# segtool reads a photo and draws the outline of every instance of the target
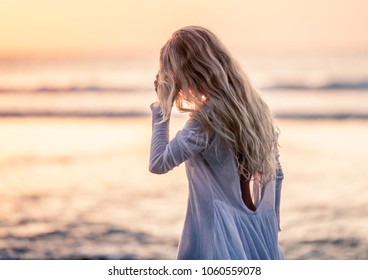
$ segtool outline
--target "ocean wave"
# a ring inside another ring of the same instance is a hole
[[[368,114],[364,113],[322,113],[324,114],[316,113],[276,113],[275,116],[277,119],[281,119],[302,120],[344,120],[351,119],[368,120]]]
[[[149,117],[151,113],[143,111],[136,111],[114,112],[104,111],[106,112],[95,112],[91,111],[89,112],[71,111],[67,112],[61,111],[39,111],[27,112],[11,111],[1,112],[0,110],[0,118],[14,117],[17,118],[47,117],[56,118],[128,118]],[[368,120],[368,113],[341,113],[335,112],[337,113],[276,113],[275,116],[278,119],[303,120],[340,120],[353,119]]]
[[[115,112],[85,112],[73,111],[69,112],[47,111],[21,112],[17,111],[0,111],[0,118],[14,117],[16,118],[39,117],[46,117],[69,118],[69,117],[76,118],[134,118],[147,116],[151,115],[149,113],[141,111],[137,111]]]
[[[334,81],[326,83],[327,84],[317,85],[300,84],[294,83],[280,83],[269,86],[260,87],[262,88],[260,89],[267,90],[319,90],[323,91],[332,90],[368,90],[368,80],[364,80],[362,81],[354,81],[356,82],[350,81],[352,82],[346,81],[344,82],[340,81]]]
[[[116,86],[106,85],[98,86],[94,85],[76,86],[44,86],[25,88],[12,88],[0,87],[0,94],[5,93],[47,93],[51,94],[66,93],[74,94],[93,93],[122,93],[145,92],[154,90],[150,87],[140,86]],[[305,91],[316,90],[323,91],[334,90],[338,91],[341,90],[364,91],[368,90],[368,80],[363,80],[361,81],[333,81],[318,85],[298,83],[289,82],[281,83],[277,83],[267,86],[260,86],[260,90],[266,90],[270,91],[275,90],[296,90]]]
[[[49,94],[56,93],[71,93],[75,94],[89,92],[96,92],[101,93],[108,92],[125,93],[150,91],[154,90],[151,88],[135,86],[128,87],[106,86],[96,86],[92,85],[90,86],[70,86],[66,87],[56,86],[43,86],[32,88],[0,88],[0,93],[51,93]]]

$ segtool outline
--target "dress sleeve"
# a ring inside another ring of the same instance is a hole
[[[152,173],[161,174],[166,173],[183,162],[204,150],[206,146],[206,136],[204,132],[200,127],[199,123],[193,119],[189,119],[182,130],[179,131],[173,139],[169,142],[169,120],[161,123],[163,117],[158,102],[151,104],[152,118],[152,134],[150,154],[149,169]]]
[[[281,231],[280,222],[280,208],[281,196],[282,182],[284,178],[283,170],[282,169],[279,159],[279,155],[277,155],[277,163],[276,182],[276,187],[275,204],[275,208],[277,216],[278,222],[278,227],[279,231]]]

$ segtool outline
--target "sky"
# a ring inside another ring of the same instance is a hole
[[[127,0],[65,0],[61,1],[41,0],[0,0],[0,56],[25,55],[59,55],[64,54],[79,55],[130,55],[156,52],[167,40],[174,31],[183,26],[190,25],[201,25],[214,31],[229,48],[237,51],[274,53],[285,52],[368,52],[368,0],[362,0],[239,0],[228,0],[224,1],[214,0],[139,0],[135,1]]]

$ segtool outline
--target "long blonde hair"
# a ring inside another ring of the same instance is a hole
[[[188,26],[176,31],[162,48],[160,54],[160,65],[157,91],[164,119],[168,119],[174,102],[180,111],[192,112],[192,116],[199,122],[208,135],[212,131],[219,134],[234,153],[239,174],[249,179],[253,176],[260,175],[263,182],[274,179],[276,170],[276,155],[278,147],[278,131],[269,108],[251,84],[248,78],[217,37],[207,29],[197,26]],[[190,107],[184,106],[190,103]]]

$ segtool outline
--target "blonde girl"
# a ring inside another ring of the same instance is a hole
[[[149,170],[154,173],[162,174],[185,162],[189,186],[187,213],[177,255],[177,259],[283,259],[283,255],[278,243],[280,197],[283,174],[278,158],[278,131],[269,108],[252,85],[249,80],[221,42],[211,31],[199,26],[189,26],[176,31],[162,48],[160,54],[160,67],[154,84],[159,100],[151,105],[153,122]],[[179,131],[173,139],[169,142],[169,125],[171,110],[174,103],[180,111],[190,112],[190,117],[183,129]]]

